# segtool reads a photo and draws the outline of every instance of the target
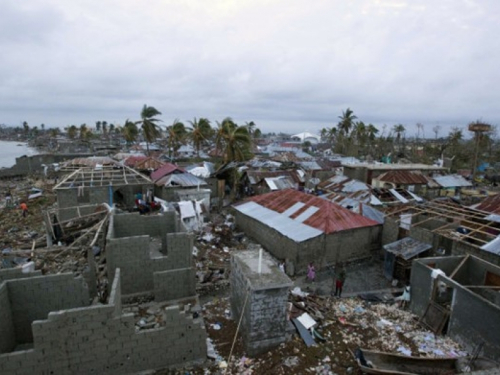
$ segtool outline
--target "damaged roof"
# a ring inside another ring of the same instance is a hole
[[[208,185],[204,180],[197,177],[189,173],[172,173],[161,178],[155,181],[155,185],[162,186],[171,187],[175,186],[188,187],[194,187]]]
[[[428,178],[419,172],[414,171],[398,170],[393,170],[384,173],[373,179],[381,181],[407,185],[426,185],[428,182]]]
[[[253,185],[258,183],[267,178],[273,178],[280,177],[284,176],[289,177],[296,183],[304,182],[303,180],[296,170],[291,170],[269,171],[250,170],[245,171],[248,178],[249,182]]]
[[[380,225],[376,221],[366,218],[336,204],[313,195],[303,193],[292,189],[288,189],[252,197],[249,200],[261,206],[278,213],[283,217],[286,217],[321,231],[326,234],[359,228]],[[239,205],[234,207],[238,209]]]
[[[183,169],[178,167],[177,165],[170,163],[167,162],[162,166],[158,169],[151,173],[151,178],[154,182],[155,181],[163,177],[176,171],[184,172],[184,170]]]
[[[445,188],[456,187],[468,187],[472,186],[472,183],[466,180],[463,176],[456,174],[455,175],[435,176],[433,176],[434,181],[436,181],[440,186]]]
[[[474,209],[491,213],[500,214],[500,194],[495,194],[497,195],[490,196],[486,198],[480,203],[476,206],[475,205]]]
[[[425,243],[419,241],[410,237],[405,237],[405,238],[383,246],[385,250],[403,258],[404,260],[408,260],[427,250],[431,249],[432,245]]]

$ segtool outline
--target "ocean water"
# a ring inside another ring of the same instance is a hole
[[[36,150],[29,147],[25,143],[12,141],[0,141],[0,167],[12,167],[15,163],[15,159],[24,155],[30,156],[36,154],[37,152]]]

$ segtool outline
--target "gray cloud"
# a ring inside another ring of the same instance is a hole
[[[360,120],[378,125],[402,123],[413,133],[417,122],[423,122],[430,136],[432,127],[438,124],[445,130],[480,118],[494,124],[500,123],[496,107],[500,100],[498,66],[500,59],[499,27],[500,3],[492,0],[419,1],[389,0],[346,2],[292,0],[192,1],[157,0],[145,3],[129,0],[70,2],[51,0],[42,4],[33,0],[7,1],[0,15],[0,44],[2,69],[0,73],[0,123],[16,125],[25,120],[34,125],[42,123],[53,126],[86,123],[92,124],[97,120],[122,123],[126,118],[137,118],[143,103],[157,106],[166,125],[176,117],[184,121],[203,116],[215,121],[230,116],[240,123],[253,120],[265,131],[318,131],[322,127],[335,125],[342,110],[351,107]]]

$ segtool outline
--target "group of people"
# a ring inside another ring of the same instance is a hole
[[[341,298],[343,288],[346,278],[346,273],[344,268],[342,264],[340,264],[336,267],[335,272],[334,283],[332,286],[332,296],[336,297]],[[311,261],[308,266],[307,277],[308,281],[314,283],[316,279],[316,270],[314,265]],[[335,287],[335,292],[333,291]]]
[[[13,208],[15,205],[13,201],[12,193],[9,189],[5,194],[5,208]],[[26,202],[25,201],[21,201],[20,205],[19,203],[19,208],[21,211],[22,216],[25,217],[28,215],[28,207]]]

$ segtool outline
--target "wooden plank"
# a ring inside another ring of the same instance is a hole
[[[463,260],[460,263],[454,270],[449,277],[451,279],[455,278],[454,277],[460,269],[466,262],[468,260],[470,255],[468,253]]]

